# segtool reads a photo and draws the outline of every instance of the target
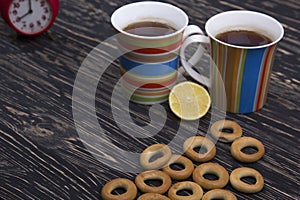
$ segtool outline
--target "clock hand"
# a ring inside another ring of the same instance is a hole
[[[21,20],[25,17],[33,12],[32,9],[31,0],[28,0],[29,4],[29,8],[27,14],[26,12],[23,16],[19,17],[19,20]]]
[[[32,11],[32,7],[31,0],[28,0],[29,4],[29,13],[30,13],[34,12]]]
[[[28,12],[23,15],[24,16],[19,17],[20,20],[27,16],[28,15],[32,13],[30,12]]]

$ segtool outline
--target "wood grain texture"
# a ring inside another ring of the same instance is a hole
[[[117,170],[100,162],[86,147],[87,141],[80,137],[76,130],[72,110],[72,99],[73,87],[77,73],[86,56],[100,43],[115,34],[110,22],[110,16],[115,9],[132,1],[126,0],[116,0],[112,2],[107,0],[62,0],[60,12],[56,21],[49,31],[52,37],[46,34],[33,38],[15,37],[15,34],[1,18],[0,23],[0,186],[0,199],[10,200],[25,199],[101,199],[100,192],[103,185],[112,178],[122,177],[134,180],[135,174]],[[226,188],[234,192],[239,199],[300,199],[299,191],[300,185],[300,153],[299,149],[300,137],[300,63],[300,2],[296,0],[272,0],[268,1],[238,0],[186,0],[182,1],[166,0],[185,10],[189,16],[191,24],[196,24],[203,28],[206,20],[214,14],[224,11],[236,9],[256,10],[270,15],[278,19],[285,27],[285,36],[281,42],[275,60],[267,102],[264,108],[257,112],[245,115],[240,115],[227,113],[227,118],[237,121],[242,127],[245,135],[254,137],[264,142],[266,154],[261,161],[250,164],[239,163],[230,156],[230,148],[228,144],[217,143],[217,156],[212,160],[224,166],[230,172],[237,167],[250,166],[260,171],[265,178],[265,187],[260,193],[248,195],[237,192],[229,184]],[[166,112],[167,119],[159,133],[149,138],[133,138],[120,129],[114,120],[110,100],[114,86],[119,78],[117,61],[110,65],[99,81],[95,100],[97,119],[106,134],[115,145],[125,150],[139,152],[149,145],[155,143],[168,143],[173,139],[182,124],[171,112],[166,103],[162,104]],[[150,124],[149,107],[130,104],[130,115],[134,123],[143,126]],[[212,117],[211,112],[197,123],[197,134],[203,135],[207,132]],[[184,135],[181,140],[191,132],[193,124],[185,123],[182,128]],[[78,103],[85,109],[94,109],[88,105],[85,105],[83,96]],[[161,116],[160,110],[153,110],[154,117]],[[134,167],[138,167],[138,163],[128,163]],[[98,81],[91,76],[90,82]],[[115,48],[108,45],[107,50]],[[105,152],[99,148],[98,153]],[[121,157],[112,153],[117,159]],[[107,60],[111,57],[108,53]],[[97,133],[87,132],[92,135]]]

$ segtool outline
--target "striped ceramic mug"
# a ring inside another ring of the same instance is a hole
[[[268,15],[252,11],[228,11],[216,15],[210,18],[205,25],[205,30],[208,36],[194,36],[186,40],[183,45],[183,48],[193,43],[210,44],[210,54],[211,58],[210,73],[210,79],[204,77],[195,71],[192,66],[197,67],[195,63],[202,57],[202,53],[195,54],[188,62],[183,55],[181,56],[181,60],[186,71],[195,79],[200,82],[209,86],[213,100],[217,106],[224,108],[227,111],[234,113],[248,113],[256,111],[262,108],[266,101],[268,86],[272,69],[273,62],[277,45],[284,35],[284,30],[281,24],[276,20]],[[242,30],[253,31],[264,35],[272,41],[264,45],[252,46],[243,46],[228,44],[215,37],[219,34],[230,31],[239,31]]]
[[[203,34],[200,28],[194,25],[188,25],[189,20],[185,12],[177,7],[167,3],[148,1],[142,1],[125,5],[119,8],[112,14],[111,23],[116,30],[119,47],[122,55],[119,60],[120,61],[121,85],[124,93],[134,102],[145,104],[150,104],[159,103],[167,100],[171,87],[176,83],[177,77],[177,70],[179,62],[179,50],[184,39],[194,34]],[[140,35],[124,30],[128,25],[143,22],[151,22],[166,24],[174,28],[172,33],[161,35]]]

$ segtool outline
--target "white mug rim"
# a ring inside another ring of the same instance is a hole
[[[223,45],[235,48],[244,49],[253,49],[266,48],[276,44],[283,38],[284,34],[284,29],[280,22],[274,18],[266,14],[254,11],[244,10],[234,10],[230,11],[227,11],[219,13],[209,18],[205,25],[205,30],[208,36],[212,39]],[[280,30],[280,36],[273,40],[269,43],[264,45],[252,46],[247,46],[233,45],[222,41],[216,38],[216,36],[212,34],[209,30],[209,27],[213,21],[215,19],[218,17],[223,17],[221,16],[235,14],[237,13],[242,14],[250,14],[257,15],[261,17],[263,17],[271,21],[277,25]]]
[[[189,19],[186,13],[181,9],[180,8],[168,3],[152,1],[144,1],[140,2],[136,2],[127,4],[122,6],[113,12],[113,13],[111,17],[111,23],[116,30],[121,33],[128,36],[137,38],[142,39],[149,39],[149,40],[153,39],[157,40],[158,39],[162,39],[170,37],[175,36],[183,32],[188,25],[189,21]],[[127,32],[122,29],[121,27],[117,26],[116,21],[115,23],[115,18],[118,13],[129,7],[139,6],[140,5],[163,5],[169,7],[169,9],[173,9],[181,13],[185,20],[184,26],[180,28],[174,32],[166,35],[158,36],[143,36],[130,33]]]

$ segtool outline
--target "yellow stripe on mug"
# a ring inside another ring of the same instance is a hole
[[[222,109],[234,113],[247,113],[256,111],[262,108],[266,101],[268,87],[277,45],[284,35],[284,30],[281,24],[273,18],[265,14],[252,11],[238,10],[220,13],[210,18],[205,25],[205,29],[208,36],[195,36],[185,40],[181,47],[185,48],[193,43],[200,43],[200,45],[210,45],[210,52],[206,52],[200,51],[189,60],[186,59],[183,51],[180,51],[181,61],[185,69],[194,79],[203,84],[208,86],[212,95],[212,102]],[[210,79],[205,78],[199,74],[191,67],[197,67],[196,64],[201,58],[204,52],[211,55],[211,74]]]
[[[181,47],[183,40],[194,34],[203,34],[202,30],[198,27],[194,25],[188,25],[188,17],[184,11],[177,7],[167,3],[151,1],[143,1],[125,5],[117,9],[111,16],[111,22],[116,31],[120,50],[123,55],[120,59],[121,71],[121,75],[126,74],[130,71],[131,76],[125,76],[126,81],[133,85],[137,85],[144,82],[150,82],[141,87],[161,88],[169,91],[170,86],[176,83],[176,76],[166,82],[165,80],[171,74],[177,73],[178,63],[178,52]],[[149,91],[140,90],[146,95],[142,96],[135,94],[133,97],[134,102],[138,102],[144,104],[150,104],[167,100],[168,94],[158,97]],[[151,29],[153,31],[142,31]]]

